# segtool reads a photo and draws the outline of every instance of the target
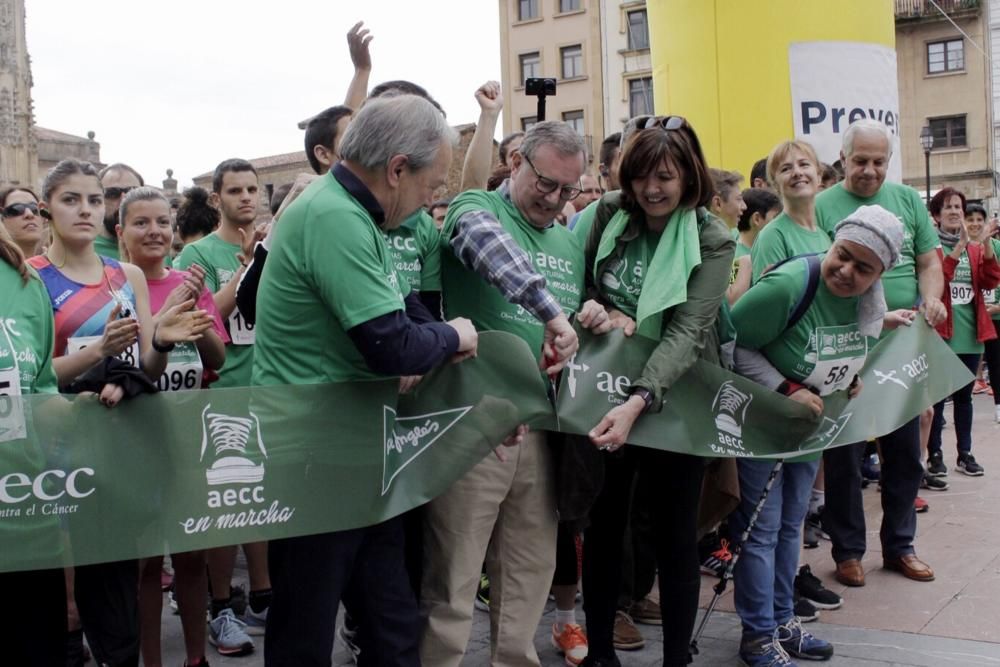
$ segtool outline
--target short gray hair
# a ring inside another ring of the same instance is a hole
[[[167,204],[169,210],[169,200],[158,190],[152,187],[146,186],[142,186],[131,190],[124,195],[119,206],[119,223],[124,227],[128,208],[133,204],[142,201],[151,201],[160,200]]]
[[[574,156],[582,152],[586,161],[587,147],[582,136],[566,123],[561,121],[543,121],[536,124],[526,131],[521,145],[518,150],[521,155],[530,160],[534,157],[538,149],[544,145],[551,145],[560,156]]]
[[[844,133],[842,141],[842,150],[845,157],[850,156],[853,151],[853,147],[855,136],[860,132],[878,133],[882,135],[886,140],[888,148],[888,157],[891,157],[893,148],[893,136],[891,130],[883,123],[877,120],[869,118],[864,118],[851,123]]]
[[[435,160],[443,140],[454,144],[457,140],[457,134],[447,123],[442,113],[426,100],[414,95],[392,95],[368,100],[349,125],[344,135],[340,148],[341,158],[358,164],[368,170],[386,166],[393,156],[402,154],[407,157],[410,169],[417,170],[426,167]]]

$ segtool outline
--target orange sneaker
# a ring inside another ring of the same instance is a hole
[[[564,655],[565,663],[568,667],[575,667],[581,664],[588,654],[588,641],[580,625],[576,624],[566,624],[561,633],[557,631],[557,625],[553,623],[552,630],[551,643],[556,650]]]
[[[914,502],[915,513],[924,513],[929,510],[929,506],[928,502],[918,496]]]

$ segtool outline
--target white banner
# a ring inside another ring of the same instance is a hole
[[[789,48],[789,63],[792,106],[796,138],[808,141],[816,150],[820,160],[831,164],[839,158],[843,133],[850,123],[865,117],[883,122],[893,133],[893,154],[887,174],[888,180],[900,182],[902,178],[899,138],[899,110],[896,56],[894,49],[878,44],[851,42],[805,42],[791,44]]]

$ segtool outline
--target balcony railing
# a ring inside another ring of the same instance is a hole
[[[935,4],[948,15],[959,14],[957,15],[975,14],[980,10],[981,0],[937,0],[933,3],[928,0],[895,0],[895,16],[897,20],[918,19],[927,19],[944,18]]]

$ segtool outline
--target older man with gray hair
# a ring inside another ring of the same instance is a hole
[[[403,95],[368,102],[348,128],[341,146],[341,162],[305,190],[283,213],[262,278],[258,298],[254,385],[322,384],[387,376],[419,376],[460,353],[474,354],[478,335],[468,319],[437,323],[396,270],[382,232],[393,229],[420,207],[430,203],[434,190],[446,182],[454,135],[439,111],[420,97]],[[402,522],[398,517],[370,527],[271,541],[269,550],[273,595],[266,631],[265,664],[274,667],[329,666],[338,604],[349,582],[363,590],[360,613],[371,625],[362,651],[376,665],[418,665],[419,614],[404,568]]]
[[[604,309],[592,301],[580,306],[585,266],[582,249],[573,234],[553,220],[566,204],[580,194],[587,153],[581,137],[564,122],[550,121],[536,124],[525,135],[519,150],[510,156],[511,176],[494,193],[478,190],[462,193],[450,204],[442,232],[442,287],[445,316],[468,316],[478,328],[506,331],[522,338],[550,373],[561,368],[577,349],[577,338],[566,316],[578,311],[578,322],[599,332],[609,327]],[[428,622],[421,645],[422,663],[439,667],[457,667],[463,658],[471,630],[474,599],[485,557],[490,580],[491,666],[540,664],[533,641],[555,570],[557,523],[554,471],[544,432],[530,432],[523,425],[505,444],[519,447],[500,447],[426,507],[425,566],[420,601]]]
[[[816,197],[816,219],[818,225],[832,235],[836,225],[862,206],[878,205],[896,215],[904,225],[904,236],[900,261],[882,279],[888,311],[886,319],[887,328],[910,323],[919,311],[932,327],[947,316],[941,300],[944,285],[941,264],[936,251],[939,241],[924,204],[913,188],[885,181],[892,150],[892,133],[882,122],[866,119],[852,123],[844,133],[841,160],[845,168],[845,180],[822,192]],[[916,529],[915,502],[924,474],[921,459],[919,418],[915,418],[892,433],[876,434],[881,444],[881,500],[883,516],[880,534],[884,569],[896,571],[917,582],[934,580],[933,570],[916,556],[913,544]],[[826,495],[822,523],[831,540],[837,580],[846,586],[864,586],[865,576],[861,561],[866,550],[866,529],[861,487],[860,463],[865,443],[827,450],[824,454]]]

